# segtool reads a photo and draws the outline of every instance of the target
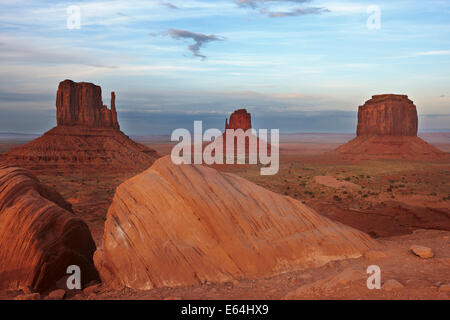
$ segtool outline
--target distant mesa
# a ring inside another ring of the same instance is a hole
[[[248,113],[246,109],[238,109],[231,114],[229,122],[227,117],[225,124],[225,129],[231,129],[235,130],[242,129],[243,131],[247,131],[247,130],[252,128],[251,115],[252,114]]]
[[[409,136],[416,137],[418,132],[418,119],[416,107],[410,99],[405,95],[383,94],[385,95],[375,95],[362,106],[359,107],[358,117],[357,136],[371,136],[375,135],[384,136]]]
[[[103,104],[101,87],[91,83],[83,82],[77,83],[70,80],[60,82],[56,97],[57,119],[57,126],[29,143],[12,149],[3,156],[7,162],[31,169],[96,169],[112,169],[116,171],[141,170],[149,167],[159,156],[156,151],[133,141],[120,130],[115,103],[116,96],[114,92],[111,93],[111,110]]]
[[[233,174],[223,173],[203,165],[174,165],[168,155],[156,161],[149,169],[125,182],[118,187],[107,215],[102,246],[94,255],[94,261],[103,283],[117,288],[124,287],[143,290],[164,287],[196,285],[208,282],[224,282],[242,278],[253,279],[323,265],[330,261],[358,257],[367,250],[378,246],[377,242],[364,233],[321,216],[295,199],[274,193]]]
[[[75,265],[80,266],[82,285],[99,278],[93,263],[93,254],[96,248],[88,227],[85,222],[75,216],[71,211],[71,205],[64,200],[57,192],[44,186],[29,172],[23,169],[12,167],[0,167],[0,289],[18,290],[19,288],[28,286],[39,292],[55,288],[57,281],[67,276],[67,266]]]
[[[375,95],[362,106],[359,107],[358,114],[357,137],[336,149],[335,151],[345,159],[354,160],[377,159],[408,159],[427,160],[440,159],[447,156],[446,154],[418,137],[418,117],[416,107],[412,101],[406,95],[386,94],[381,95]]]
[[[237,145],[239,140],[244,139],[245,143],[245,154],[248,155],[251,153],[250,144],[251,140],[255,141],[256,145],[255,153],[259,153],[259,148],[261,143],[267,144],[267,154],[270,155],[271,153],[271,148],[269,144],[252,133],[250,133],[244,136],[248,130],[252,129],[252,125],[251,114],[245,109],[238,109],[231,114],[230,119],[226,118],[225,125],[225,131],[222,136],[223,142],[223,153],[226,154],[226,148],[227,144],[226,133],[227,130],[235,130],[234,134],[235,136],[234,141],[234,145],[235,155],[237,155],[238,150]],[[239,131],[242,130],[243,132]]]
[[[81,126],[93,128],[110,128],[119,129],[115,104],[115,93],[111,91],[111,109],[109,110],[106,105],[103,105],[101,87],[90,83],[83,82],[77,83],[70,80],[65,80],[60,83],[58,88],[56,100],[57,114],[57,126]]]

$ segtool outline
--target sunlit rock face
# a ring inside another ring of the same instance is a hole
[[[132,140],[121,131],[119,126],[115,104],[116,94],[111,92],[111,109],[102,103],[102,92],[100,86],[85,82],[77,83],[70,80],[60,82],[56,96],[57,126],[45,133],[40,137],[27,144],[12,149],[2,156],[0,161],[35,170],[89,170],[140,171],[149,167],[160,156],[156,151]]]
[[[448,155],[418,137],[418,117],[416,107],[412,101],[406,95],[386,94],[374,96],[363,105],[359,107],[358,114],[357,137],[336,149],[335,152],[343,158],[349,160],[394,159],[417,160],[436,160],[448,157]]]
[[[377,135],[384,136],[417,136],[418,126],[418,119],[416,107],[412,101],[405,95],[383,94],[385,95],[375,95],[362,106],[359,107],[358,116],[357,136]]]
[[[94,260],[103,282],[114,287],[128,287],[138,289],[149,289],[167,286],[195,285],[207,282],[221,282],[244,278],[258,278],[325,264],[330,261],[360,256],[364,252],[378,243],[362,232],[327,219],[295,199],[274,193],[233,174],[223,173],[203,165],[174,165],[169,156],[156,160],[151,168],[123,183],[118,188],[108,212],[102,246],[94,255]]]
[[[54,288],[58,280],[66,276],[67,268],[72,265],[80,266],[82,285],[99,278],[93,263],[93,254],[96,248],[89,229],[85,222],[71,213],[71,205],[63,199],[59,193],[41,184],[38,179],[29,172],[23,169],[14,167],[0,167],[0,289],[9,289],[16,290],[28,286],[40,292]]]

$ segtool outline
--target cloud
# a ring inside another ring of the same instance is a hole
[[[450,55],[450,50],[439,50],[435,51],[430,51],[420,52],[416,53],[416,55],[421,56],[425,56],[442,55]]]
[[[173,9],[179,9],[179,7],[178,7],[173,4],[169,2],[165,2],[160,4],[168,8]]]
[[[216,35],[212,35],[214,34],[209,35],[198,33],[191,32],[186,30],[174,29],[169,29],[166,34],[177,40],[184,39],[192,39],[194,42],[194,44],[189,45],[188,48],[192,53],[194,57],[200,57],[198,58],[206,59],[205,55],[200,54],[200,50],[203,45],[209,42],[216,41],[222,41],[226,38]]]
[[[271,9],[273,4],[304,4],[312,1],[310,0],[235,0],[238,7],[244,8],[259,9],[260,13],[269,17],[269,18],[292,17],[304,15],[315,14],[320,14],[325,12],[329,12],[330,10],[324,7],[301,7],[289,8],[283,11]]]
[[[244,7],[257,8],[261,3],[265,3],[274,2],[272,3],[281,2],[302,3],[310,2],[311,0],[265,0],[236,0],[237,5],[240,7]]]
[[[322,7],[309,7],[305,8],[297,8],[290,11],[276,12],[262,9],[260,12],[267,15],[267,16],[271,18],[288,17],[289,17],[312,14],[319,14],[330,11],[326,8]]]

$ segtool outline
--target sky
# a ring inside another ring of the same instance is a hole
[[[225,118],[235,109],[246,108],[251,113],[254,128],[276,128],[283,132],[355,132],[357,108],[373,95],[387,93],[407,94],[418,107],[420,131],[450,131],[450,1],[442,0],[416,1],[381,1],[229,0],[207,1],[200,0],[54,1],[0,0],[0,132],[42,133],[55,125],[55,99],[58,83],[66,79],[91,82],[102,86],[104,103],[109,105],[110,91],[116,91],[119,121],[123,130],[129,135],[169,134],[176,128],[192,129],[194,120],[203,120],[205,128],[224,128]],[[80,13],[79,28],[76,17],[77,7]]]

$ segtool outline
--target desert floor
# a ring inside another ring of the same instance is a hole
[[[270,190],[302,201],[323,215],[366,232],[379,241],[382,246],[379,251],[371,252],[360,258],[331,262],[319,268],[297,271],[263,279],[243,279],[230,283],[208,283],[195,287],[165,288],[142,292],[126,289],[118,291],[101,286],[91,287],[89,291],[69,292],[67,298],[74,299],[450,299],[450,160],[427,162],[385,160],[357,162],[344,162],[327,153],[350,139],[347,135],[319,135],[299,134],[284,136],[280,148],[280,170],[276,176],[260,176],[258,166],[214,166],[220,170],[234,173]],[[55,172],[49,173],[37,172],[38,177],[43,183],[56,189],[73,205],[74,212],[86,221],[90,227],[97,246],[101,246],[104,221],[116,187],[122,182],[138,173],[77,173]],[[382,290],[369,290],[366,285],[367,275],[366,270],[369,265],[377,265],[382,269]],[[450,134],[429,134],[422,137],[446,152],[450,152]],[[140,141],[150,146],[163,155],[169,154],[173,144],[148,138]],[[410,252],[410,245],[427,246],[433,250],[434,258],[423,259]],[[20,142],[3,140],[0,144],[0,153]],[[18,292],[1,292],[0,298],[14,298]]]

